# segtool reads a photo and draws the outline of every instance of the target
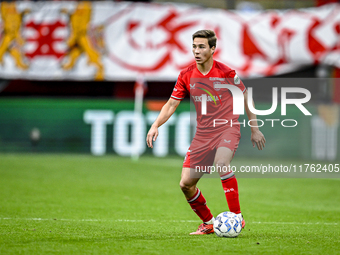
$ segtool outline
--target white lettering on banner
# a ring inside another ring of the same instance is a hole
[[[85,123],[90,124],[91,124],[91,153],[95,155],[104,155],[106,152],[106,128],[107,124],[109,124],[113,122],[114,114],[112,111],[102,110],[87,110],[84,114],[84,119]]]
[[[146,131],[147,123],[149,124],[153,123],[159,113],[157,112],[148,112],[146,116],[142,114],[131,111],[122,111],[116,114],[113,131],[113,149],[118,155],[125,156],[130,156],[134,148],[137,147],[138,152],[140,155],[146,151]],[[163,157],[169,154],[169,128],[171,125],[175,125],[175,150],[178,155],[184,156],[189,146],[196,127],[195,115],[190,118],[190,112],[182,112],[177,118],[175,114],[165,123],[159,128],[159,135],[152,151],[153,155],[157,157]],[[92,125],[91,134],[91,153],[95,155],[103,155],[106,153],[107,129],[106,130],[107,125],[113,123],[114,112],[107,110],[87,110],[84,114],[84,122]],[[129,126],[131,126],[131,132],[129,132]],[[130,135],[132,139],[128,139]]]
[[[115,114],[109,110],[85,110],[83,117],[84,122],[91,125],[91,144],[90,146],[92,155],[105,155],[107,146],[107,126],[113,123],[113,149],[118,155],[125,156],[130,156],[135,147],[140,155],[144,153],[146,149],[146,141],[147,127],[154,122],[159,113],[150,111],[145,115],[131,111],[121,111]],[[176,153],[181,156],[185,155],[190,145],[196,129],[196,112],[183,112],[177,115],[175,113],[170,119],[159,128],[159,135],[152,151],[153,155],[157,157],[163,157],[168,155],[169,151],[169,145],[170,137],[169,132],[171,126],[174,126],[175,133],[174,136],[174,148]],[[283,128],[296,127],[299,123],[293,119],[264,119],[266,120],[257,119],[236,121],[223,119],[213,119],[213,126],[228,125],[228,126],[239,125],[242,127],[262,127],[266,123],[272,128],[280,124]]]
[[[152,151],[153,155],[157,157],[163,157],[168,155],[169,149],[169,126],[174,124],[176,120],[176,114],[173,114],[163,125],[159,127],[159,133],[156,142],[154,142],[154,147]],[[148,112],[146,116],[148,124],[152,124],[156,119],[159,114],[159,112],[153,111],[149,112]]]
[[[146,147],[145,137],[146,129],[146,125],[143,114],[139,113],[136,113],[132,111],[122,111],[117,114],[115,123],[114,128],[114,140],[113,147],[116,153],[122,156],[130,156],[133,150],[133,148],[137,147],[137,151],[140,156],[145,151]],[[129,125],[131,125],[131,141],[129,141]]]
[[[214,57],[224,63],[230,63],[230,67],[237,70],[240,77],[265,77],[297,70],[301,67],[318,63],[340,67],[338,22],[340,17],[339,4],[331,4],[315,8],[299,9],[293,12],[287,12],[283,10],[259,11],[251,15],[241,11],[225,12],[212,8],[198,8],[194,5],[177,3],[165,4],[151,3],[146,5],[129,3],[124,1],[77,1],[60,3],[52,1],[13,1],[10,5],[2,1],[3,12],[0,21],[8,30],[2,30],[4,38],[8,38],[8,45],[3,44],[3,50],[10,53],[11,45],[17,44],[20,37],[25,38],[20,52],[15,56],[8,54],[0,55],[0,77],[32,79],[61,79],[135,80],[137,73],[144,73],[146,80],[176,80],[180,70],[186,67],[193,61],[190,46],[192,34],[203,27],[208,27],[216,32],[219,45],[226,45],[215,52]],[[83,33],[73,32],[73,27],[81,28]],[[87,43],[85,49],[78,48],[80,42]],[[9,18],[14,15],[21,17],[14,21]],[[78,54],[70,54],[73,49],[77,50]],[[69,45],[70,38],[77,43]],[[238,76],[235,76],[235,83],[239,82]],[[28,15],[25,9],[31,10]]]

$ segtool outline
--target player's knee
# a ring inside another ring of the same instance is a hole
[[[227,172],[225,171],[229,171],[228,170],[229,163],[227,163],[223,161],[218,161],[214,164],[216,165],[217,172],[222,173]]]
[[[217,169],[218,168],[222,168],[220,169],[228,167],[229,163],[227,161],[227,163],[224,161],[218,161],[215,163]]]
[[[180,182],[180,187],[183,193],[187,193],[188,192],[195,187],[195,185],[191,185],[183,181]]]

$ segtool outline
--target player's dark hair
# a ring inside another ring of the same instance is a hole
[[[216,46],[217,38],[214,31],[210,30],[199,30],[192,35],[192,39],[194,40],[196,38],[207,38],[208,40],[209,47],[212,48],[214,45],[216,49]]]

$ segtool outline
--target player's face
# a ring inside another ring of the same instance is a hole
[[[192,50],[195,58],[196,63],[202,65],[209,60],[212,56],[215,50],[215,47],[210,48],[208,43],[208,39],[206,38],[195,38],[193,42],[193,46]]]

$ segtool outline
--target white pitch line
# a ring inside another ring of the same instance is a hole
[[[64,221],[85,222],[97,222],[104,221],[125,222],[158,222],[160,221],[150,219],[151,220],[142,220],[120,219],[113,220],[99,219],[57,219],[35,218],[11,218],[5,217],[7,218],[0,218],[0,220],[15,220],[36,221]],[[329,222],[248,222],[246,223],[255,224],[272,224],[291,225],[339,225],[339,223]],[[166,221],[161,221],[162,222],[186,223],[197,222],[201,222],[198,220],[168,220]]]
[[[322,224],[327,225],[338,225],[338,223],[334,223],[320,222],[251,222],[249,223],[256,224],[280,224],[284,225],[288,224],[297,225],[295,224],[302,225],[318,225]]]

